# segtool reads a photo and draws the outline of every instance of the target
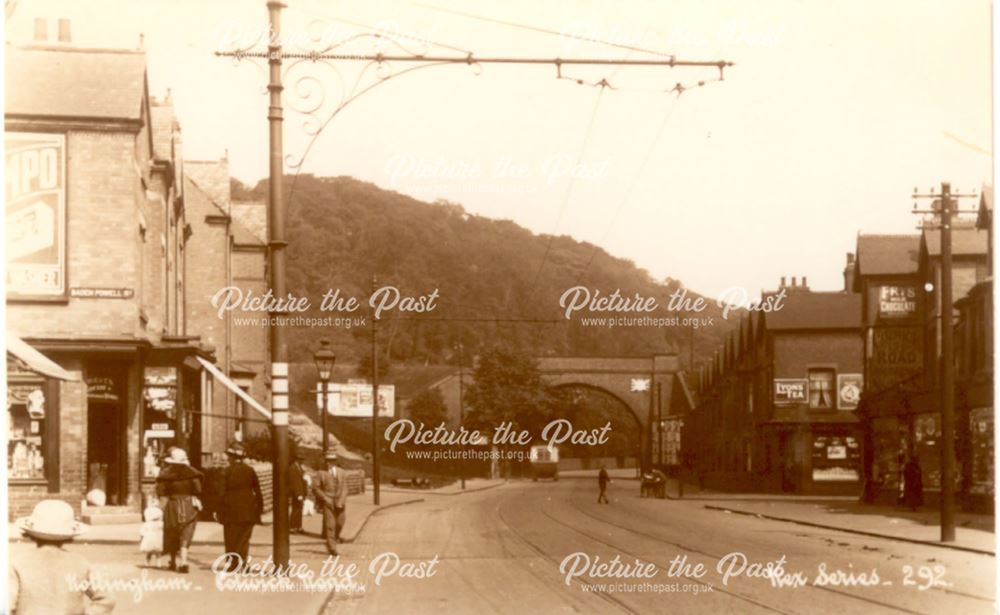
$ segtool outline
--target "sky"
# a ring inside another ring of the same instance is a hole
[[[375,67],[354,61],[296,64],[286,74],[285,150],[288,172],[351,176],[428,201],[446,199],[482,216],[512,220],[536,232],[572,236],[635,262],[658,279],[673,278],[710,297],[727,288],[774,289],[782,276],[807,276],[814,290],[840,290],[846,253],[854,249],[857,233],[914,233],[913,188],[926,192],[946,180],[965,193],[992,182],[991,15],[988,1],[714,1],[512,0],[508,1],[402,0],[350,1],[289,0],[282,20],[287,51],[316,47],[310,37],[339,42],[348,55],[421,53],[447,56],[638,59],[664,58],[623,45],[687,60],[732,61],[720,83],[716,68],[654,67],[564,67],[559,80],[555,66],[453,65],[427,68],[383,81],[342,109],[313,140],[310,121],[325,121],[354,82],[362,89],[379,81]],[[213,159],[228,155],[232,176],[250,184],[268,173],[266,71],[263,66],[214,56],[215,50],[251,43],[266,23],[266,0],[18,1],[6,32],[9,42],[29,39],[34,17],[70,18],[74,45],[136,48],[142,32],[151,94],[162,98],[169,88],[182,126],[186,158]],[[383,77],[414,65],[395,63],[380,69]],[[679,96],[668,91],[677,83],[696,86]],[[315,117],[294,111],[320,103]],[[374,30],[396,41],[359,36]],[[593,87],[604,78],[611,88]]]

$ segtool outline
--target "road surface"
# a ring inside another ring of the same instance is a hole
[[[364,592],[332,594],[324,607],[326,613],[660,613],[806,613],[846,615],[853,613],[993,613],[995,557],[800,526],[704,509],[706,499],[662,500],[638,498],[638,482],[618,479],[610,485],[611,505],[597,505],[595,479],[564,479],[558,482],[513,482],[498,488],[456,496],[429,496],[426,502],[382,511],[371,519],[355,543],[342,546],[342,559],[357,564]],[[584,565],[611,563],[615,557],[633,570],[610,570],[632,577],[609,578]],[[766,574],[783,557],[781,572],[789,586],[777,588]],[[371,561],[385,573],[376,585]],[[578,576],[566,577],[578,565]]]

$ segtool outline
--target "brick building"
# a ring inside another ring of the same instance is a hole
[[[800,284],[794,277],[789,284],[783,279],[777,291],[764,294],[781,307],[769,312],[758,311],[746,314],[710,363],[697,375],[696,407],[685,419],[682,438],[683,456],[698,476],[712,487],[728,489],[803,492],[849,492],[860,488],[860,434],[855,408],[862,385],[862,341],[860,335],[860,297],[851,291],[817,292],[810,289],[804,277]]]
[[[941,295],[940,233],[934,228],[903,236],[859,235],[854,287],[863,295],[862,324],[865,334],[865,378],[869,385],[860,406],[865,435],[863,466],[866,501],[896,503],[902,488],[902,465],[913,455],[921,464],[926,501],[934,502],[940,491],[940,329]],[[992,492],[992,346],[985,340],[992,335],[992,281],[988,270],[989,234],[985,228],[975,229],[971,221],[957,220],[953,232],[953,294],[956,311],[956,444],[958,492],[967,508],[981,508]],[[983,473],[989,466],[989,480]]]
[[[262,405],[232,382],[238,356],[246,367],[246,388],[263,401],[267,393],[257,367],[267,361],[263,351],[266,328],[232,345],[216,314],[206,315],[206,293],[230,282],[229,261],[236,260],[255,285],[263,280],[263,246],[260,238],[225,221],[211,220],[211,206],[224,205],[217,217],[226,217],[229,178],[224,169],[201,187],[197,164],[190,180],[186,177],[180,129],[169,100],[152,100],[147,89],[145,54],[137,50],[80,49],[63,40],[7,47],[5,117],[7,273],[8,462],[10,515],[25,515],[41,498],[60,498],[77,507],[92,488],[101,490],[109,507],[89,509],[86,515],[136,513],[156,479],[158,458],[169,445],[184,445],[196,465],[219,453],[235,428],[236,389],[243,404],[262,410]],[[219,223],[230,230],[216,237],[209,230]],[[226,193],[213,202],[220,185]]]

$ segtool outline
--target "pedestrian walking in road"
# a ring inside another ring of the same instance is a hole
[[[305,531],[302,526],[303,508],[305,499],[308,494],[308,485],[306,481],[305,469],[303,465],[304,455],[300,452],[296,452],[288,471],[288,487],[291,506],[290,529],[291,533],[301,533]]]
[[[22,615],[62,614],[69,615],[112,613],[115,605],[114,600],[104,593],[92,574],[90,566],[86,559],[77,553],[70,552],[62,547],[89,529],[86,525],[75,520],[73,508],[62,500],[43,500],[35,506],[30,517],[18,519],[15,526],[35,544],[11,545],[7,612]]]
[[[911,455],[904,466],[903,471],[904,488],[903,491],[903,504],[913,510],[915,510],[923,505],[923,490],[922,469],[916,456]]]
[[[146,565],[159,568],[161,564],[161,558],[163,551],[163,536],[164,532],[163,511],[157,504],[153,499],[143,512],[144,522],[140,529],[140,551],[146,555]]]
[[[344,470],[337,465],[337,454],[333,451],[328,451],[324,457],[328,468],[317,473],[313,490],[317,505],[322,509],[323,519],[323,532],[328,552],[332,555],[338,555],[337,547],[342,529],[346,519],[346,506],[348,493],[347,478]]]
[[[608,484],[611,481],[605,465],[602,465],[598,474],[599,494],[597,502],[608,504],[610,503],[607,497],[606,492]]]
[[[186,450],[174,446],[169,452],[162,470],[156,480],[156,491],[158,496],[166,499],[164,511],[163,549],[170,557],[170,569],[183,573],[188,573],[188,552],[192,542],[197,522],[197,517],[202,506],[199,497],[202,493],[203,477],[202,473],[190,466]]]
[[[254,525],[261,523],[261,515],[263,511],[263,497],[257,474],[246,462],[246,453],[242,443],[235,443],[226,450],[229,463],[224,475],[224,487],[218,521],[223,524],[227,571],[235,571],[247,561],[252,533]]]

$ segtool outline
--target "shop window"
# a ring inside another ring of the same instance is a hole
[[[11,384],[8,390],[8,477],[13,480],[25,479],[30,480],[45,480],[45,449],[44,445],[46,404],[45,394],[40,386]]]
[[[144,403],[143,422],[143,479],[153,479],[157,477],[160,469],[159,463],[176,437],[177,415],[177,369],[172,367],[145,367],[143,398]]]
[[[831,369],[812,369],[808,371],[809,389],[809,407],[813,409],[827,409],[832,410],[834,407],[834,390],[835,372]]]

